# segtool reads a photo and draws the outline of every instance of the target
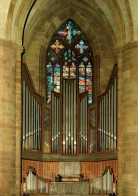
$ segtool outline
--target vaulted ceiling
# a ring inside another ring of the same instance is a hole
[[[110,45],[112,49],[115,49],[128,41],[132,41],[134,38],[134,24],[136,12],[132,13],[136,0],[131,1],[129,0],[37,0],[33,5],[32,9],[30,9],[34,1],[30,0],[25,1],[23,0],[11,0],[10,8],[8,14],[9,17],[7,23],[7,36],[12,40],[18,42],[22,37],[22,33],[26,18],[27,18],[27,22],[25,26],[24,43],[24,47],[28,48],[35,37],[40,33],[43,38],[42,42],[48,42],[56,30],[66,19],[71,18],[77,23],[91,40],[96,44],[107,41]]]
[[[100,60],[100,76],[107,76],[106,82],[101,79],[101,84],[105,87],[112,69],[114,63],[118,63],[117,50],[127,43],[138,39],[138,17],[137,19],[138,11],[137,7],[138,5],[138,0],[26,0],[5,0],[5,5],[3,5],[4,9],[7,5],[8,10],[5,14],[6,28],[5,30],[6,34],[6,39],[10,40],[16,43],[25,47],[26,52],[24,56],[25,60],[29,65],[32,72],[32,76],[34,72],[38,72],[45,63],[46,56],[46,52],[50,41],[56,30],[69,18],[73,19],[80,27],[87,37],[92,48],[94,57],[98,57]],[[40,75],[36,77],[36,85],[37,87]]]

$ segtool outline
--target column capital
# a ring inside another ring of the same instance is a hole
[[[123,50],[125,51],[133,49],[138,49],[138,41],[133,41],[129,42],[123,46]]]
[[[9,40],[7,40],[0,38],[0,46],[7,48],[16,49],[14,50],[19,50],[23,51],[23,47],[22,46],[15,43]]]

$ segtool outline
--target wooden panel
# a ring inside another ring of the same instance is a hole
[[[112,160],[116,160],[118,159],[118,155],[117,151],[113,152],[110,151],[106,152],[98,153],[84,154],[80,154],[77,156],[66,156],[55,154],[54,155],[50,154],[43,153],[31,151],[22,151],[22,159],[37,161],[49,162],[53,161],[56,162],[74,162],[76,161],[77,163],[78,161],[83,162],[90,162],[103,161]]]
[[[105,168],[110,166],[113,170],[113,172],[115,176],[116,180],[117,178],[117,160],[109,160],[111,161],[107,161],[93,162],[81,162],[81,172],[84,176],[84,179],[89,179],[96,178],[102,175],[103,172],[104,174]]]
[[[31,167],[35,168],[38,176],[44,178],[51,180],[53,182],[55,182],[55,177],[57,173],[58,175],[58,162],[42,162],[34,161],[26,160],[22,160],[22,178],[25,177],[27,172],[28,172],[28,168]]]

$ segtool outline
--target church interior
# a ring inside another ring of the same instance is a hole
[[[0,196],[25,196],[29,195],[74,196],[93,196],[97,195],[109,196],[113,195],[122,196],[138,196],[138,190],[138,85],[138,0],[18,0],[0,0],[0,7],[0,129]]]

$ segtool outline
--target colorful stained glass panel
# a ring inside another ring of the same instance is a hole
[[[75,26],[77,25],[75,25],[69,20],[63,27],[59,32],[58,30],[58,34],[63,37],[63,39],[69,40],[68,41],[70,45],[74,36],[75,37],[77,35],[81,34],[80,30]]]
[[[91,104],[92,102],[92,94],[88,94],[88,103]]]
[[[80,76],[79,79],[79,85],[85,85],[85,77]]]
[[[51,99],[51,94],[48,94],[47,97],[47,103],[50,103]]]
[[[92,71],[91,67],[86,67],[86,76],[92,76]]]
[[[54,77],[60,77],[60,65],[58,64],[57,63],[54,67]]]
[[[80,40],[80,42],[75,46],[76,50],[77,48],[82,55],[86,49],[89,47],[86,45],[84,40]]]
[[[52,62],[55,62],[56,59],[55,56],[52,56],[51,59]]]
[[[52,86],[53,82],[53,77],[47,77],[47,85],[48,85]]]
[[[72,77],[76,77],[76,67],[74,63],[72,63],[72,65],[70,67],[70,76]]]
[[[85,91],[85,86],[79,86],[79,93],[80,93]]]
[[[90,92],[91,91],[92,93],[92,86],[86,86],[86,89]]]
[[[83,59],[84,62],[86,63],[88,60],[89,59],[85,56]]]
[[[63,66],[63,77],[68,77],[69,75],[69,67],[66,62],[65,62]]]
[[[61,51],[59,50],[62,50],[64,47],[64,45],[59,42],[61,41],[57,40],[56,40],[54,44],[51,45],[51,48],[54,49],[57,54]]]
[[[87,86],[92,85],[92,78],[90,77],[86,77],[86,85],[89,85]]]
[[[54,91],[59,92],[60,92],[60,86],[58,85],[54,85]]]
[[[60,85],[60,77],[54,77],[54,85]]]
[[[82,62],[79,66],[79,76],[85,76],[85,67],[83,63]]]
[[[52,85],[51,87],[50,85],[46,87],[49,89],[47,89],[47,93],[50,94],[51,94]]]
[[[87,67],[92,67],[91,63],[89,62],[88,61]]]

